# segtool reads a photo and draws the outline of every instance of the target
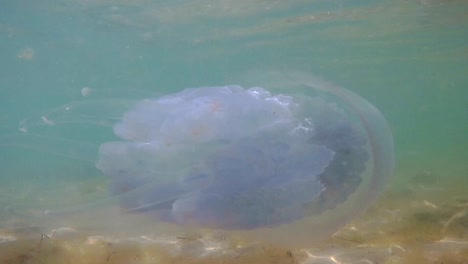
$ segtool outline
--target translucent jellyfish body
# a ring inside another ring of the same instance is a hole
[[[329,235],[366,208],[377,198],[393,168],[393,148],[392,137],[387,124],[377,109],[360,97],[342,88],[317,89],[309,95],[272,94],[264,88],[256,87],[245,89],[239,86],[190,88],[170,95],[123,104],[119,101],[91,101],[69,104],[43,115],[40,120],[23,122],[21,129],[25,135],[31,134],[32,127],[60,127],[67,123],[74,123],[74,133],[81,124],[111,125],[115,138],[98,143],[94,160],[96,167],[107,180],[107,196],[115,201],[123,215],[141,215],[153,222],[183,230],[214,230],[249,239],[289,245],[306,245]],[[84,146],[75,147],[73,156],[92,157],[92,148],[79,152]],[[118,116],[114,103],[125,110]],[[112,216],[102,221],[112,224]],[[35,134],[39,139],[45,136],[43,132]],[[108,201],[94,207],[109,206]],[[47,136],[47,142],[55,139]]]

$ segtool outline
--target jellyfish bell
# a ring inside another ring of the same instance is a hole
[[[66,156],[89,161],[93,163],[106,187],[93,201],[76,202],[80,205],[54,209],[43,209],[47,218],[62,221],[73,219],[75,226],[86,222],[96,230],[102,231],[104,226],[114,233],[116,228],[131,232],[148,232],[158,230],[156,235],[165,235],[170,232],[214,230],[245,239],[289,246],[305,246],[328,236],[365,209],[377,198],[393,169],[393,145],[391,133],[384,118],[376,108],[359,96],[345,89],[322,83],[309,83],[305,81],[299,85],[315,89],[307,95],[274,94],[261,87],[244,88],[238,85],[191,88],[165,96],[140,100],[89,100],[68,104],[21,123],[19,141],[23,140],[22,145],[36,146]]]

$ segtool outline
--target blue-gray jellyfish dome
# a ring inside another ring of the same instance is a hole
[[[119,198],[122,207],[130,212],[146,213],[161,221],[190,226],[225,229],[250,229],[287,224],[332,209],[347,199],[361,184],[366,165],[372,154],[368,147],[369,141],[366,130],[356,124],[356,117],[351,116],[335,104],[318,97],[296,97],[285,95],[274,95],[262,88],[257,87],[246,89],[239,86],[189,88],[181,92],[156,99],[146,99],[139,102],[113,127],[115,135],[122,140],[101,144],[97,166],[111,181],[110,191]]]

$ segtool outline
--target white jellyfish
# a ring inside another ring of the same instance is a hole
[[[68,123],[113,127],[114,139],[96,142],[95,157],[86,145],[80,144],[71,154],[48,143],[48,148],[65,155],[94,160],[97,168],[108,181],[108,196],[116,199],[122,213],[143,215],[153,221],[186,228],[220,230],[262,239],[273,243],[306,244],[330,234],[372,203],[381,191],[393,168],[393,148],[392,137],[386,122],[378,110],[362,98],[342,88],[319,87],[310,95],[273,94],[264,88],[256,87],[246,89],[240,86],[231,86],[190,88],[174,94],[137,101],[102,100],[71,103],[42,115],[40,119],[27,120],[21,124],[22,137],[52,142],[57,139],[46,136],[40,127],[53,125],[54,129]],[[62,141],[54,145],[73,145]]]

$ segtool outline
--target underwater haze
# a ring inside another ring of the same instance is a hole
[[[271,0],[109,1],[86,0],[44,1],[1,1],[0,10],[0,263],[468,263],[468,25],[468,2],[460,0],[384,0],[380,1],[308,0],[282,1]]]

